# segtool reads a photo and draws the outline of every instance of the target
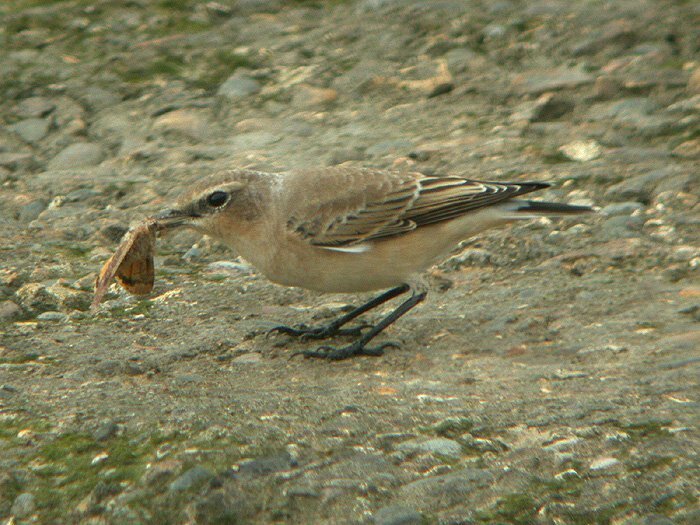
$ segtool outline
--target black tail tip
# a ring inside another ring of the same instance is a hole
[[[570,215],[596,212],[594,208],[589,206],[572,205],[561,203],[530,201],[524,201],[522,205],[518,207],[517,212],[529,212],[534,213]]]

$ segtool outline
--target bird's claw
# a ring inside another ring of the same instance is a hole
[[[309,358],[318,358],[332,360],[342,360],[350,357],[359,355],[374,356],[382,356],[385,348],[392,347],[399,348],[398,342],[386,342],[376,346],[366,346],[366,344],[360,341],[358,341],[350,345],[340,348],[324,345],[319,347],[315,350],[306,350],[293,353],[290,359],[299,355]]]
[[[363,324],[359,326],[351,328],[341,328],[331,325],[315,328],[311,328],[303,324],[296,327],[291,327],[282,325],[273,328],[267,332],[268,336],[273,333],[281,333],[295,337],[299,337],[303,341],[322,339],[337,336],[362,336],[362,330],[372,326],[368,324]]]
[[[270,329],[266,332],[266,336],[268,337],[273,334],[280,333],[287,335],[294,336],[301,336],[305,333],[311,329],[303,324],[299,324],[296,328],[294,327],[283,325],[276,326]]]

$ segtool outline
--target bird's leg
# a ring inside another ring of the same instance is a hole
[[[338,348],[327,346],[322,346],[315,350],[310,350],[299,352],[293,355],[301,354],[307,357],[323,358],[333,360],[341,360],[356,355],[366,355],[377,356],[383,354],[383,349],[390,346],[399,346],[395,343],[389,342],[377,346],[369,347],[367,345],[371,340],[399,318],[414,307],[424,299],[426,295],[425,291],[415,292],[405,301],[362,336],[349,346]]]
[[[410,286],[404,284],[389,290],[360,306],[341,316],[329,324],[319,327],[313,328],[302,325],[298,327],[278,326],[270,330],[270,332],[278,332],[294,336],[299,336],[303,339],[321,339],[331,337],[337,335],[362,335],[362,329],[372,325],[363,325],[355,328],[345,329],[341,327],[366,312],[408,291]]]

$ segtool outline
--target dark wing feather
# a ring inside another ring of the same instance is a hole
[[[452,177],[428,178],[421,181],[421,189],[418,198],[406,213],[405,218],[414,221],[419,227],[455,218],[477,209],[493,205],[505,200],[550,186],[545,183],[516,183],[484,182]]]
[[[365,198],[353,201],[353,206],[345,206],[342,189],[330,197],[328,203],[318,203],[312,220],[308,218],[303,222],[293,222],[288,226],[313,245],[327,247],[349,247],[373,240],[383,239],[407,233],[420,227],[456,218],[479,208],[485,207],[549,186],[545,183],[502,183],[477,181],[456,177],[435,177],[416,174],[399,174],[357,170],[354,174],[358,176],[372,175]],[[383,191],[378,191],[377,180],[382,178],[386,185]]]

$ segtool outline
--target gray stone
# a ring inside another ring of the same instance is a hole
[[[94,166],[100,163],[104,157],[104,153],[99,145],[91,143],[81,143],[72,144],[60,152],[50,161],[48,165],[50,169],[66,169],[78,167]]]
[[[578,140],[566,144],[557,149],[567,159],[577,162],[586,162],[598,158],[602,152],[601,146],[594,140]]]
[[[195,506],[195,515],[193,523],[211,524],[215,523],[226,524],[240,524],[254,522],[251,518],[255,508],[248,493],[246,493],[236,487],[229,486],[224,490],[213,490],[197,499]]]
[[[42,321],[56,321],[58,322],[67,320],[67,315],[65,313],[56,311],[48,311],[42,313],[37,316],[37,320]]]
[[[261,89],[260,83],[249,75],[249,71],[243,68],[239,68],[219,87],[217,94],[229,99],[236,99],[252,95],[258,93]]]
[[[43,199],[36,199],[20,207],[17,217],[19,221],[24,223],[28,223],[34,220],[45,210],[47,205],[47,201]]]
[[[93,368],[98,374],[106,376],[112,376],[116,374],[123,369],[123,363],[120,361],[112,359],[107,359],[101,361],[96,364]]]
[[[287,470],[295,463],[289,453],[285,451],[280,453],[258,458],[251,459],[243,461],[239,464],[239,474],[244,475],[249,475],[255,477],[270,474],[276,472]]]
[[[398,152],[404,152],[408,153],[413,146],[411,141],[403,139],[398,139],[396,140],[389,140],[375,144],[367,148],[366,153],[372,156],[380,156]]]
[[[641,217],[636,217],[621,215],[613,216],[606,220],[601,226],[602,237],[606,239],[627,238],[639,237],[639,233],[642,229],[644,221]]]
[[[87,106],[93,110],[99,110],[114,106],[121,102],[121,97],[114,93],[96,86],[89,86],[84,88],[80,94],[81,99]]]
[[[544,122],[554,120],[568,113],[574,109],[574,105],[573,101],[560,95],[553,93],[544,93],[535,100],[529,100],[522,103],[516,107],[513,113],[510,117],[511,122],[525,121],[530,122]]]
[[[281,140],[281,136],[265,131],[243,133],[232,138],[229,142],[235,150],[248,150],[261,149],[266,147]]]
[[[235,5],[236,11],[240,11],[248,14],[252,13],[269,12],[267,13],[277,12],[282,8],[285,3],[281,0],[237,0]]]
[[[6,168],[12,171],[30,169],[36,165],[36,158],[30,153],[16,153],[9,152],[5,153],[0,153],[0,168]]]
[[[447,269],[456,270],[466,266],[485,266],[490,264],[492,260],[492,253],[486,250],[477,248],[468,248],[444,262],[441,266]]]
[[[187,252],[182,255],[182,258],[187,261],[194,261],[198,259],[202,256],[202,250],[198,246],[194,245],[187,250]]]
[[[177,137],[198,140],[204,140],[208,135],[212,126],[207,117],[207,112],[203,110],[185,108],[168,112],[159,116],[153,123],[153,130],[159,132]]]
[[[338,94],[336,90],[327,88],[322,88],[303,84],[294,87],[292,101],[292,105],[296,108],[300,110],[322,108],[332,103],[337,100]]]
[[[68,193],[64,198],[64,202],[77,202],[85,200],[95,196],[100,195],[100,192],[90,188],[81,188]]]
[[[615,458],[609,457],[605,457],[603,458],[599,458],[593,461],[590,466],[590,470],[595,471],[599,471],[613,469],[621,464],[621,462]]]
[[[182,466],[182,462],[174,459],[166,459],[162,461],[154,462],[144,473],[141,478],[142,482],[147,485],[156,485],[180,472]],[[168,453],[162,446],[156,454],[159,458],[164,457]]]
[[[15,319],[21,316],[22,310],[17,304],[9,300],[0,302],[0,321],[6,321]]]
[[[22,493],[15,498],[10,511],[15,517],[22,518],[28,517],[36,510],[36,504],[34,495],[30,493]]]
[[[491,452],[498,453],[504,451],[507,447],[499,441],[475,437],[468,432],[460,437],[459,441],[461,445],[470,449],[480,452]]]
[[[594,32],[572,48],[572,52],[573,56],[591,55],[599,52],[607,47],[614,46],[617,48],[626,48],[633,44],[637,37],[636,33],[632,30],[629,24],[625,21],[615,20],[602,29]]]
[[[594,83],[593,92],[594,98],[597,100],[610,100],[618,97],[622,92],[624,87],[622,81],[616,78],[609,76],[599,76]]]
[[[204,381],[204,377],[198,374],[182,374],[176,376],[173,380],[174,383],[179,386],[183,386],[201,383]]]
[[[97,441],[106,441],[112,437],[116,436],[119,430],[119,426],[113,421],[107,421],[100,426],[93,434],[94,439]]]
[[[386,77],[388,72],[392,71],[392,67],[386,63],[366,59],[361,61],[351,69],[333,80],[332,85],[341,94],[347,94],[364,95],[376,89],[375,78]]]
[[[125,143],[142,145],[146,141],[145,136],[145,128],[128,113],[119,111],[106,110],[99,113],[92,122],[90,128],[90,132],[92,137],[109,147],[117,148],[122,146],[126,149]]]
[[[415,510],[409,507],[402,505],[391,505],[379,509],[373,516],[373,518],[375,525],[420,525],[425,523],[423,516]]]
[[[330,165],[336,165],[351,161],[357,161],[364,160],[366,157],[365,151],[363,147],[356,146],[351,148],[339,148],[332,151],[328,161]]]
[[[29,118],[16,123],[8,128],[21,137],[25,142],[32,143],[38,142],[45,137],[48,132],[49,126],[48,120],[39,118]]]
[[[409,452],[425,452],[439,455],[451,458],[459,458],[462,454],[462,449],[460,444],[456,441],[445,438],[435,438],[427,440],[413,440],[401,443],[396,448],[399,450]]]
[[[558,452],[570,450],[580,444],[583,440],[578,437],[571,437],[569,438],[558,439],[542,447],[544,450]]]
[[[672,177],[678,173],[675,168],[667,167],[641,175],[635,176],[627,179],[608,188],[605,195],[614,200],[626,201],[649,202],[656,186],[666,179]]]
[[[695,113],[700,112],[700,94],[693,96],[689,98],[683,99],[668,106],[666,109],[667,112],[690,113]]]
[[[462,503],[468,499],[473,498],[475,490],[488,486],[493,482],[494,476],[489,471],[473,468],[468,468],[463,470],[447,474],[421,479],[405,485],[399,489],[399,497],[405,501],[420,502],[422,510],[448,507]]]
[[[15,109],[15,114],[20,117],[29,118],[40,118],[45,116],[52,112],[55,108],[55,104],[51,101],[43,97],[31,97],[21,101]]]
[[[676,525],[676,522],[665,516],[660,514],[653,514],[646,516],[638,521],[639,525]],[[687,523],[693,523],[692,519],[691,521],[687,521]],[[694,522],[697,523],[697,521]]]
[[[49,292],[45,286],[39,283],[27,283],[18,289],[15,295],[23,307],[31,311],[45,311],[54,310],[61,305],[58,298]]]
[[[173,481],[169,486],[169,492],[182,492],[201,484],[210,479],[215,475],[204,467],[198,465],[198,466],[193,467],[185,472]]]
[[[507,29],[505,26],[498,24],[493,24],[493,23],[486,26],[482,31],[483,36],[488,39],[494,40],[495,39],[499,39],[503,37],[507,34]]]
[[[601,213],[608,216],[629,215],[636,211],[644,208],[644,204],[634,201],[625,201],[622,202],[610,204],[606,206],[601,209]]]
[[[516,90],[525,94],[538,95],[548,91],[553,91],[573,88],[594,82],[594,78],[590,73],[577,69],[561,68],[541,73],[535,73],[516,79],[515,86]]]
[[[67,309],[86,310],[90,304],[90,294],[70,288],[59,283],[56,283],[46,288],[47,292],[56,298],[61,309]]]
[[[449,70],[454,73],[461,73],[469,70],[471,65],[479,63],[483,58],[473,51],[467,48],[456,48],[447,52],[444,57],[447,62]]]
[[[256,364],[261,362],[262,358],[260,354],[255,352],[251,352],[240,355],[231,360],[231,364]]]
[[[609,105],[605,106],[605,110],[599,112],[599,115],[604,118],[614,117],[619,121],[635,121],[641,117],[648,115],[659,109],[660,106],[652,100],[646,97],[633,97],[614,102]]]
[[[663,115],[652,114],[661,108],[657,103],[647,97],[634,97],[608,104],[594,106],[589,113],[589,118],[595,121],[612,119],[617,126],[631,128],[645,137],[652,137],[676,131],[684,128],[688,123],[683,120]]]
[[[209,271],[214,272],[232,274],[241,274],[248,275],[253,273],[253,268],[244,262],[228,261],[216,261],[207,265],[206,269]]]

